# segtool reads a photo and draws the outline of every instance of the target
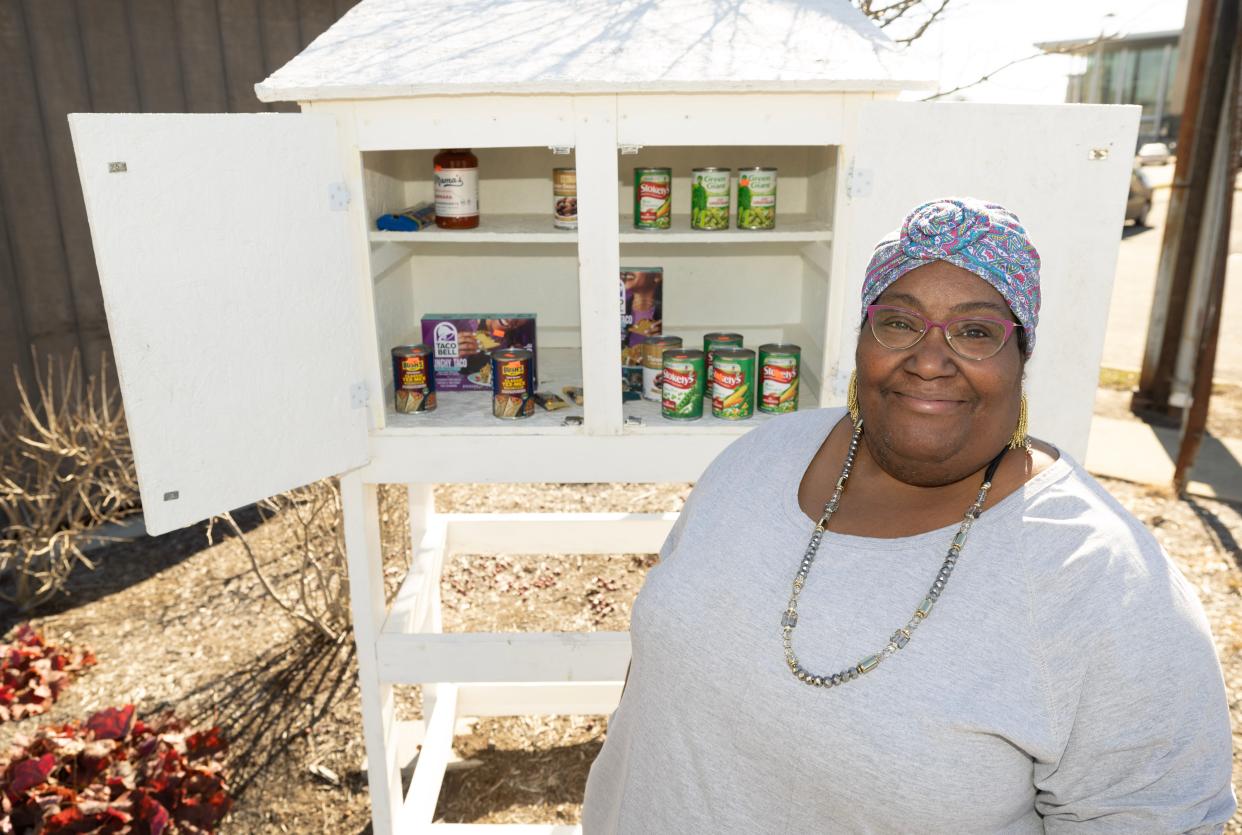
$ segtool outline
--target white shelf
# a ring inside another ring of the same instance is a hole
[[[434,435],[467,434],[481,435],[576,434],[582,431],[582,425],[564,426],[564,417],[572,415],[582,417],[583,409],[567,399],[568,407],[553,411],[546,411],[536,406],[534,414],[524,419],[499,419],[492,415],[492,391],[437,391],[437,407],[434,411],[401,415],[394,410],[391,381],[387,381],[389,386],[385,393],[386,427],[382,433],[396,435]],[[538,370],[540,381],[537,390],[555,393],[563,397],[562,387],[568,385],[582,386],[580,349],[555,348],[538,350]]]
[[[442,229],[432,226],[416,232],[370,231],[369,238],[372,242],[437,243],[548,243],[573,244],[577,242],[577,231],[554,228],[551,210],[545,214],[481,214],[479,226],[473,229],[457,230]]]
[[[620,223],[620,239],[622,243],[658,243],[669,244],[692,243],[750,243],[831,241],[833,236],[829,222],[808,214],[782,214],[778,212],[776,226],[774,230],[755,230],[737,229],[732,226],[728,229],[708,231],[691,229],[689,215],[673,215],[671,230],[636,230],[633,226],[633,215],[622,215]],[[736,224],[736,215],[730,214],[730,224]]]

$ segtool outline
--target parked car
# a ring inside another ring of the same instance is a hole
[[[1136,166],[1132,170],[1126,208],[1125,219],[1134,221],[1135,227],[1145,227],[1152,203],[1153,190],[1141,169]]]
[[[1139,148],[1137,152],[1137,160],[1140,165],[1163,165],[1168,163],[1171,158],[1171,153],[1168,145],[1162,142],[1154,142],[1150,143],[1146,143]]]

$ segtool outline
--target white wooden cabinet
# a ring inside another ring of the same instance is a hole
[[[432,511],[429,484],[447,482],[692,481],[726,444],[764,420],[665,422],[654,404],[621,402],[617,272],[622,264],[663,266],[665,331],[696,343],[707,330],[740,330],[749,346],[782,339],[803,346],[802,409],[842,404],[861,313],[857,296],[872,247],[916,203],[966,193],[1000,202],[1019,214],[1043,256],[1043,306],[1037,352],[1027,372],[1033,431],[1080,459],[1084,455],[1139,112],[1137,108],[901,103],[894,93],[925,82],[845,0],[748,0],[735,20],[712,17],[708,0],[614,3],[586,0],[480,4],[475,26],[442,25],[453,4],[366,0],[257,90],[265,100],[300,100],[303,114],[177,115],[74,114],[70,118],[150,533],[160,533],[321,477],[341,473],[375,831],[429,827],[456,719],[462,715],[611,710],[629,655],[626,634],[442,635],[439,621],[438,574],[445,554],[470,548],[528,554],[656,551],[673,518],[660,516],[440,516]],[[515,422],[494,420],[487,393],[442,393],[435,413],[400,416],[393,411],[390,349],[416,338],[423,313],[535,311],[541,388],[583,384],[587,405]],[[778,223],[774,232],[693,232],[686,221],[689,170],[702,165],[779,167]],[[471,147],[480,158],[482,222],[476,231],[374,232],[375,217],[431,197],[431,157],[444,147]],[[383,601],[375,484],[409,483],[416,565],[390,610]],[[674,223],[670,232],[636,232],[630,218],[633,166],[672,166]],[[428,716],[413,784],[403,793],[391,686],[423,682]],[[551,171],[570,164],[578,169],[579,230],[552,228]]]

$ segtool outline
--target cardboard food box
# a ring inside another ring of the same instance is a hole
[[[623,391],[642,393],[643,344],[648,337],[662,334],[662,297],[663,267],[631,267],[621,266],[620,273],[622,382]]]
[[[499,348],[521,348],[536,352],[536,316],[531,313],[509,314],[486,313],[428,314],[421,318],[422,341],[433,348],[435,381],[438,392],[492,390],[490,351]],[[536,360],[531,358],[532,379],[538,380]]]

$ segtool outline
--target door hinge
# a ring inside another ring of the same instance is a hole
[[[636,155],[642,150],[643,146],[635,144],[621,144],[619,148],[621,155]]]
[[[552,145],[554,146],[548,146],[550,151],[555,155],[569,155],[574,147],[570,146]]]
[[[847,198],[854,199],[869,196],[873,185],[873,173],[871,169],[864,169],[856,168],[853,162],[851,162],[847,176],[846,188]]]
[[[362,381],[351,385],[349,389],[351,408],[357,409],[366,407],[369,401],[369,390],[366,382]]]
[[[328,188],[329,196],[329,208],[333,211],[343,211],[348,208],[351,199],[348,187],[343,183],[331,183]]]

